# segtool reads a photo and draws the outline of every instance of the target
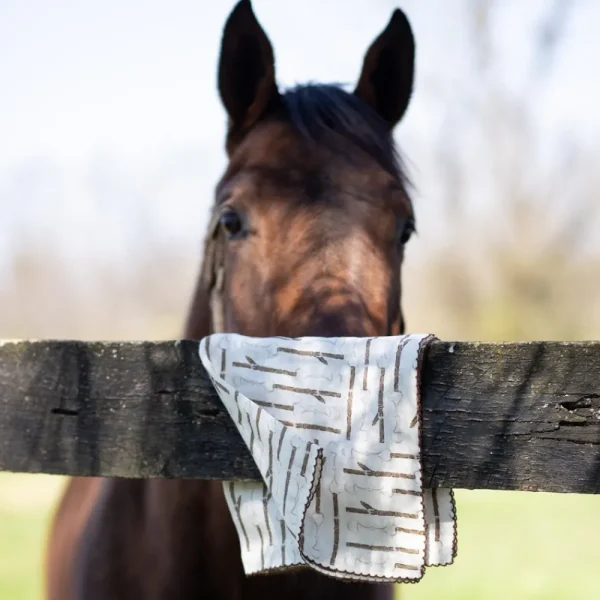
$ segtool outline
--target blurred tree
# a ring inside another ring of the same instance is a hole
[[[493,23],[501,6],[492,0],[467,0],[465,14],[472,35],[470,41],[475,72],[463,82],[462,90],[452,94],[468,103],[468,112],[450,108],[439,131],[437,163],[441,177],[444,218],[449,228],[446,244],[435,257],[417,258],[416,283],[408,288],[418,328],[435,331],[442,336],[463,339],[588,339],[600,336],[600,321],[596,298],[600,297],[599,256],[590,252],[588,242],[598,223],[598,156],[574,140],[555,139],[550,162],[544,160],[544,146],[534,114],[544,90],[543,83],[551,74],[554,57],[559,51],[573,3],[568,0],[546,2],[534,28],[532,58],[523,87],[513,91],[503,82],[493,42]],[[478,214],[472,198],[490,197]]]

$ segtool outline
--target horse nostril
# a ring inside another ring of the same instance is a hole
[[[371,335],[384,334],[383,330],[373,321],[360,303],[353,301],[347,301],[340,305],[327,303],[326,300],[321,302],[319,306],[306,314],[305,321],[301,321],[303,330],[300,335],[307,336],[332,337],[362,337]]]

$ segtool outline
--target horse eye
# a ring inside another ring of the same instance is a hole
[[[409,218],[407,219],[400,219],[398,222],[398,238],[399,244],[403,246],[407,244],[413,234],[416,230],[414,218]]]
[[[245,232],[243,220],[239,213],[235,209],[227,208],[221,215],[219,219],[220,225],[227,235],[229,239],[238,239],[244,236]]]

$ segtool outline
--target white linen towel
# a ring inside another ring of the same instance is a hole
[[[421,426],[419,378],[424,349],[433,336],[422,335],[364,338],[251,338],[233,334],[213,334],[200,343],[200,357],[220,397],[252,455],[265,482],[225,481],[224,491],[239,537],[245,573],[252,574],[305,565],[336,578],[383,582],[419,581],[428,566],[451,564],[456,554],[456,516],[452,489],[422,489],[420,436]]]

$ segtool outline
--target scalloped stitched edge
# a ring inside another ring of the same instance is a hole
[[[424,555],[423,560],[424,564],[419,570],[419,576],[412,578],[393,578],[371,574],[361,575],[342,569],[331,567],[327,568],[308,558],[303,550],[304,542],[304,524],[308,507],[312,496],[304,508],[299,537],[300,546],[299,551],[302,558],[313,569],[323,574],[333,577],[335,573],[342,574],[342,579],[348,581],[363,581],[381,583],[418,583],[424,576],[426,569],[426,558],[428,549],[427,542],[427,534],[424,534]],[[426,354],[426,350],[431,342],[438,339],[433,335],[428,335],[420,341],[417,356],[417,397],[418,433],[419,448],[422,448],[422,419],[421,368]],[[421,479],[421,487],[423,490],[423,478],[422,455],[419,452],[419,472]],[[422,515],[425,516],[423,497],[421,492],[420,502]],[[456,528],[455,530],[453,550],[456,546]],[[454,514],[455,510],[454,498],[452,493],[452,503]]]

